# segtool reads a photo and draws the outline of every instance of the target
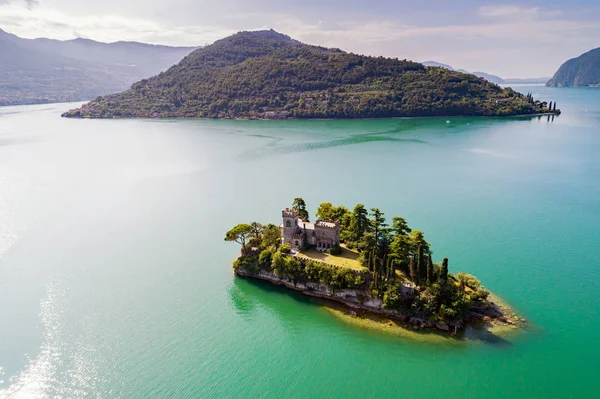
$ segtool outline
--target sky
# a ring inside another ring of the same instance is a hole
[[[128,40],[171,45],[205,45],[241,30],[274,29],[306,43],[339,48],[356,53],[422,61],[434,60],[473,72],[482,71],[506,78],[551,77],[563,62],[600,46],[600,0],[543,1],[407,0],[180,0],[0,0],[0,29],[27,38],[45,37],[63,39],[82,37],[105,42]]]

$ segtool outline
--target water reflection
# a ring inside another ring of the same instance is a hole
[[[489,330],[490,325],[484,326],[468,327],[464,332],[454,336],[439,333],[433,330],[413,330],[410,325],[381,318],[375,315],[363,314],[358,318],[349,315],[347,308],[337,303],[322,299],[309,297],[282,287],[276,286],[260,280],[236,278],[229,292],[230,300],[239,315],[245,318],[251,319],[258,308],[264,308],[275,314],[282,323],[286,325],[286,329],[297,328],[303,322],[310,324],[315,322],[320,317],[326,317],[322,323],[333,323],[337,320],[341,320],[346,326],[350,326],[353,331],[362,331],[368,334],[374,334],[380,338],[388,337],[398,340],[410,340],[414,342],[427,345],[436,344],[445,344],[452,345],[470,342],[476,342],[495,347],[512,347],[513,345],[506,337]],[[303,307],[299,308],[290,307],[289,299]],[[391,325],[393,329],[381,328]],[[319,311],[325,309],[325,312]]]

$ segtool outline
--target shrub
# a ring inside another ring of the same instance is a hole
[[[258,263],[261,268],[265,270],[270,270],[271,268],[271,264],[272,252],[266,249],[260,253],[258,260]]]
[[[282,277],[285,271],[285,260],[281,252],[276,252],[276,253],[272,255],[271,267],[274,272],[277,276]]]
[[[241,256],[233,262],[233,266],[236,271],[241,268],[248,273],[252,274],[256,274],[259,270],[258,264],[256,256]]]
[[[342,254],[342,248],[338,245],[337,245],[330,248],[329,253],[334,256],[337,256]]]
[[[291,252],[291,248],[289,244],[287,243],[281,247],[280,251],[285,254],[289,254]]]

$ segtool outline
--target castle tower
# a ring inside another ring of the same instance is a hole
[[[282,223],[281,227],[282,235],[282,244],[290,244],[290,246],[294,246],[294,237],[297,233],[299,228],[298,226],[299,212],[296,210],[291,210],[287,208],[282,211]]]

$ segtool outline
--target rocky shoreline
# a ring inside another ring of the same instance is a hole
[[[472,309],[466,318],[444,322],[435,322],[419,317],[411,316],[406,313],[396,310],[385,309],[381,299],[364,290],[348,289],[335,290],[324,284],[312,282],[300,283],[281,278],[272,273],[263,271],[253,274],[240,267],[235,270],[235,274],[240,277],[260,280],[298,292],[304,295],[336,302],[348,309],[349,315],[355,317],[358,312],[370,313],[405,323],[416,329],[428,329],[455,334],[471,325],[486,323],[493,326],[509,326],[515,328],[523,324],[525,320],[517,316],[508,306],[490,301],[483,301]]]

